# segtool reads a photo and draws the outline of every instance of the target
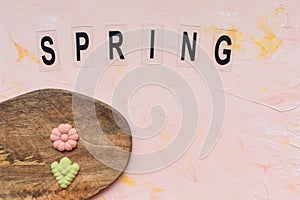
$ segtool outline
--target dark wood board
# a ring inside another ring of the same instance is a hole
[[[129,159],[132,145],[132,140],[128,124],[122,115],[106,104],[94,99],[80,94],[58,89],[43,89],[24,94],[6,101],[0,103],[0,199],[36,199],[40,200],[45,199],[65,200],[70,199],[76,200],[89,198],[110,185],[121,175],[127,164]],[[77,147],[70,152],[61,152],[53,148],[50,138],[51,130],[62,123],[68,123],[78,130],[80,138]],[[51,171],[50,166],[52,162],[59,160],[65,156],[69,157],[74,162],[80,164],[80,170],[77,176],[67,189],[61,189],[58,185]]]

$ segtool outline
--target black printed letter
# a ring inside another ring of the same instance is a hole
[[[80,61],[81,60],[80,55],[80,51],[82,50],[86,50],[88,48],[89,44],[89,38],[87,34],[88,33],[82,32],[77,32],[76,35],[76,49],[77,61]],[[80,38],[84,38],[85,42],[82,44],[80,44]]]
[[[121,46],[123,41],[123,37],[120,31],[109,31],[109,52],[110,60],[113,60],[113,49],[114,47],[117,51],[120,58],[121,59],[125,59],[121,50],[120,47]],[[118,36],[119,40],[117,43],[113,43],[113,36]]]
[[[230,37],[226,36],[227,35],[222,35],[217,41],[215,49],[215,58],[218,64],[223,65],[225,65],[229,63],[230,61],[231,54],[231,50],[229,49],[225,49],[223,50],[223,54],[227,55],[225,59],[221,59],[219,55],[219,48],[222,41],[226,41],[228,46],[229,45],[233,44],[232,43]]]
[[[47,65],[52,65],[55,61],[55,53],[53,49],[49,47],[45,46],[45,42],[48,42],[51,46],[53,43],[53,42],[52,38],[48,36],[44,36],[41,41],[41,47],[43,50],[44,51],[50,54],[51,54],[51,58],[49,61],[44,54],[42,57],[43,62]]]
[[[155,30],[151,30],[151,40],[150,55],[150,59],[153,59],[154,57],[154,42],[155,34]]]
[[[185,46],[187,45],[189,53],[191,60],[192,61],[196,60],[195,59],[196,47],[197,34],[195,31],[193,34],[193,48],[191,48],[191,45],[188,37],[188,33],[187,32],[183,32],[183,40],[182,45],[181,60],[185,60]]]

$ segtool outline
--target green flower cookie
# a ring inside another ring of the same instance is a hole
[[[65,157],[61,159],[59,163],[55,161],[51,165],[52,172],[56,179],[60,187],[64,189],[68,187],[74,179],[78,173],[80,167],[77,163],[73,163],[72,165],[72,161],[67,157]]]

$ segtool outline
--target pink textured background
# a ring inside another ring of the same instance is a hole
[[[198,159],[203,136],[208,127],[210,113],[210,100],[203,79],[190,68],[173,66],[192,86],[196,94],[202,116],[197,136],[189,149],[179,160],[168,167],[153,173],[137,175],[126,173],[108,189],[94,197],[95,200],[121,199],[128,200],[143,199],[148,200],[163,199],[236,200],[295,200],[300,198],[300,114],[299,110],[300,100],[300,64],[298,60],[300,53],[300,22],[299,1],[269,0],[240,1],[230,0],[167,1],[152,0],[118,1],[105,0],[100,1],[1,1],[0,7],[0,100],[2,101],[25,92],[46,87],[62,88],[72,90],[79,68],[74,67],[74,56],[72,50],[71,28],[77,26],[93,26],[93,43],[98,44],[105,39],[105,24],[127,24],[127,30],[141,27],[143,23],[163,24],[165,28],[178,30],[181,23],[201,26],[211,36],[215,28],[236,30],[232,68],[230,72],[220,72],[225,86],[226,98],[226,119],[221,139],[212,153],[204,160]],[[149,152],[163,147],[173,138],[179,123],[178,105],[172,96],[161,89],[150,86],[135,94],[130,105],[130,112],[133,121],[140,125],[146,125],[150,123],[148,112],[149,105],[157,103],[165,104],[168,115],[167,123],[158,136],[146,141],[135,139],[133,145],[133,152]],[[60,71],[39,72],[36,31],[56,29],[59,49]],[[96,97],[105,102],[110,102],[112,89],[120,77],[130,70],[130,66],[114,66],[109,69],[100,83],[96,92]],[[208,49],[214,44],[208,38],[202,40],[204,47]],[[154,98],[160,95],[160,99]]]

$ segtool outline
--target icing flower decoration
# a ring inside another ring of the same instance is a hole
[[[67,157],[63,157],[60,161],[59,163],[55,161],[51,165],[52,172],[56,179],[56,180],[60,187],[64,189],[68,187],[75,178],[77,175],[80,168],[80,166],[76,163],[72,163],[72,161]]]
[[[79,136],[76,130],[69,124],[61,124],[57,127],[59,128],[54,128],[51,133],[50,138],[53,142],[53,146],[54,148],[59,150],[60,151],[66,151],[64,150],[70,151],[77,146],[77,142],[79,138]]]

